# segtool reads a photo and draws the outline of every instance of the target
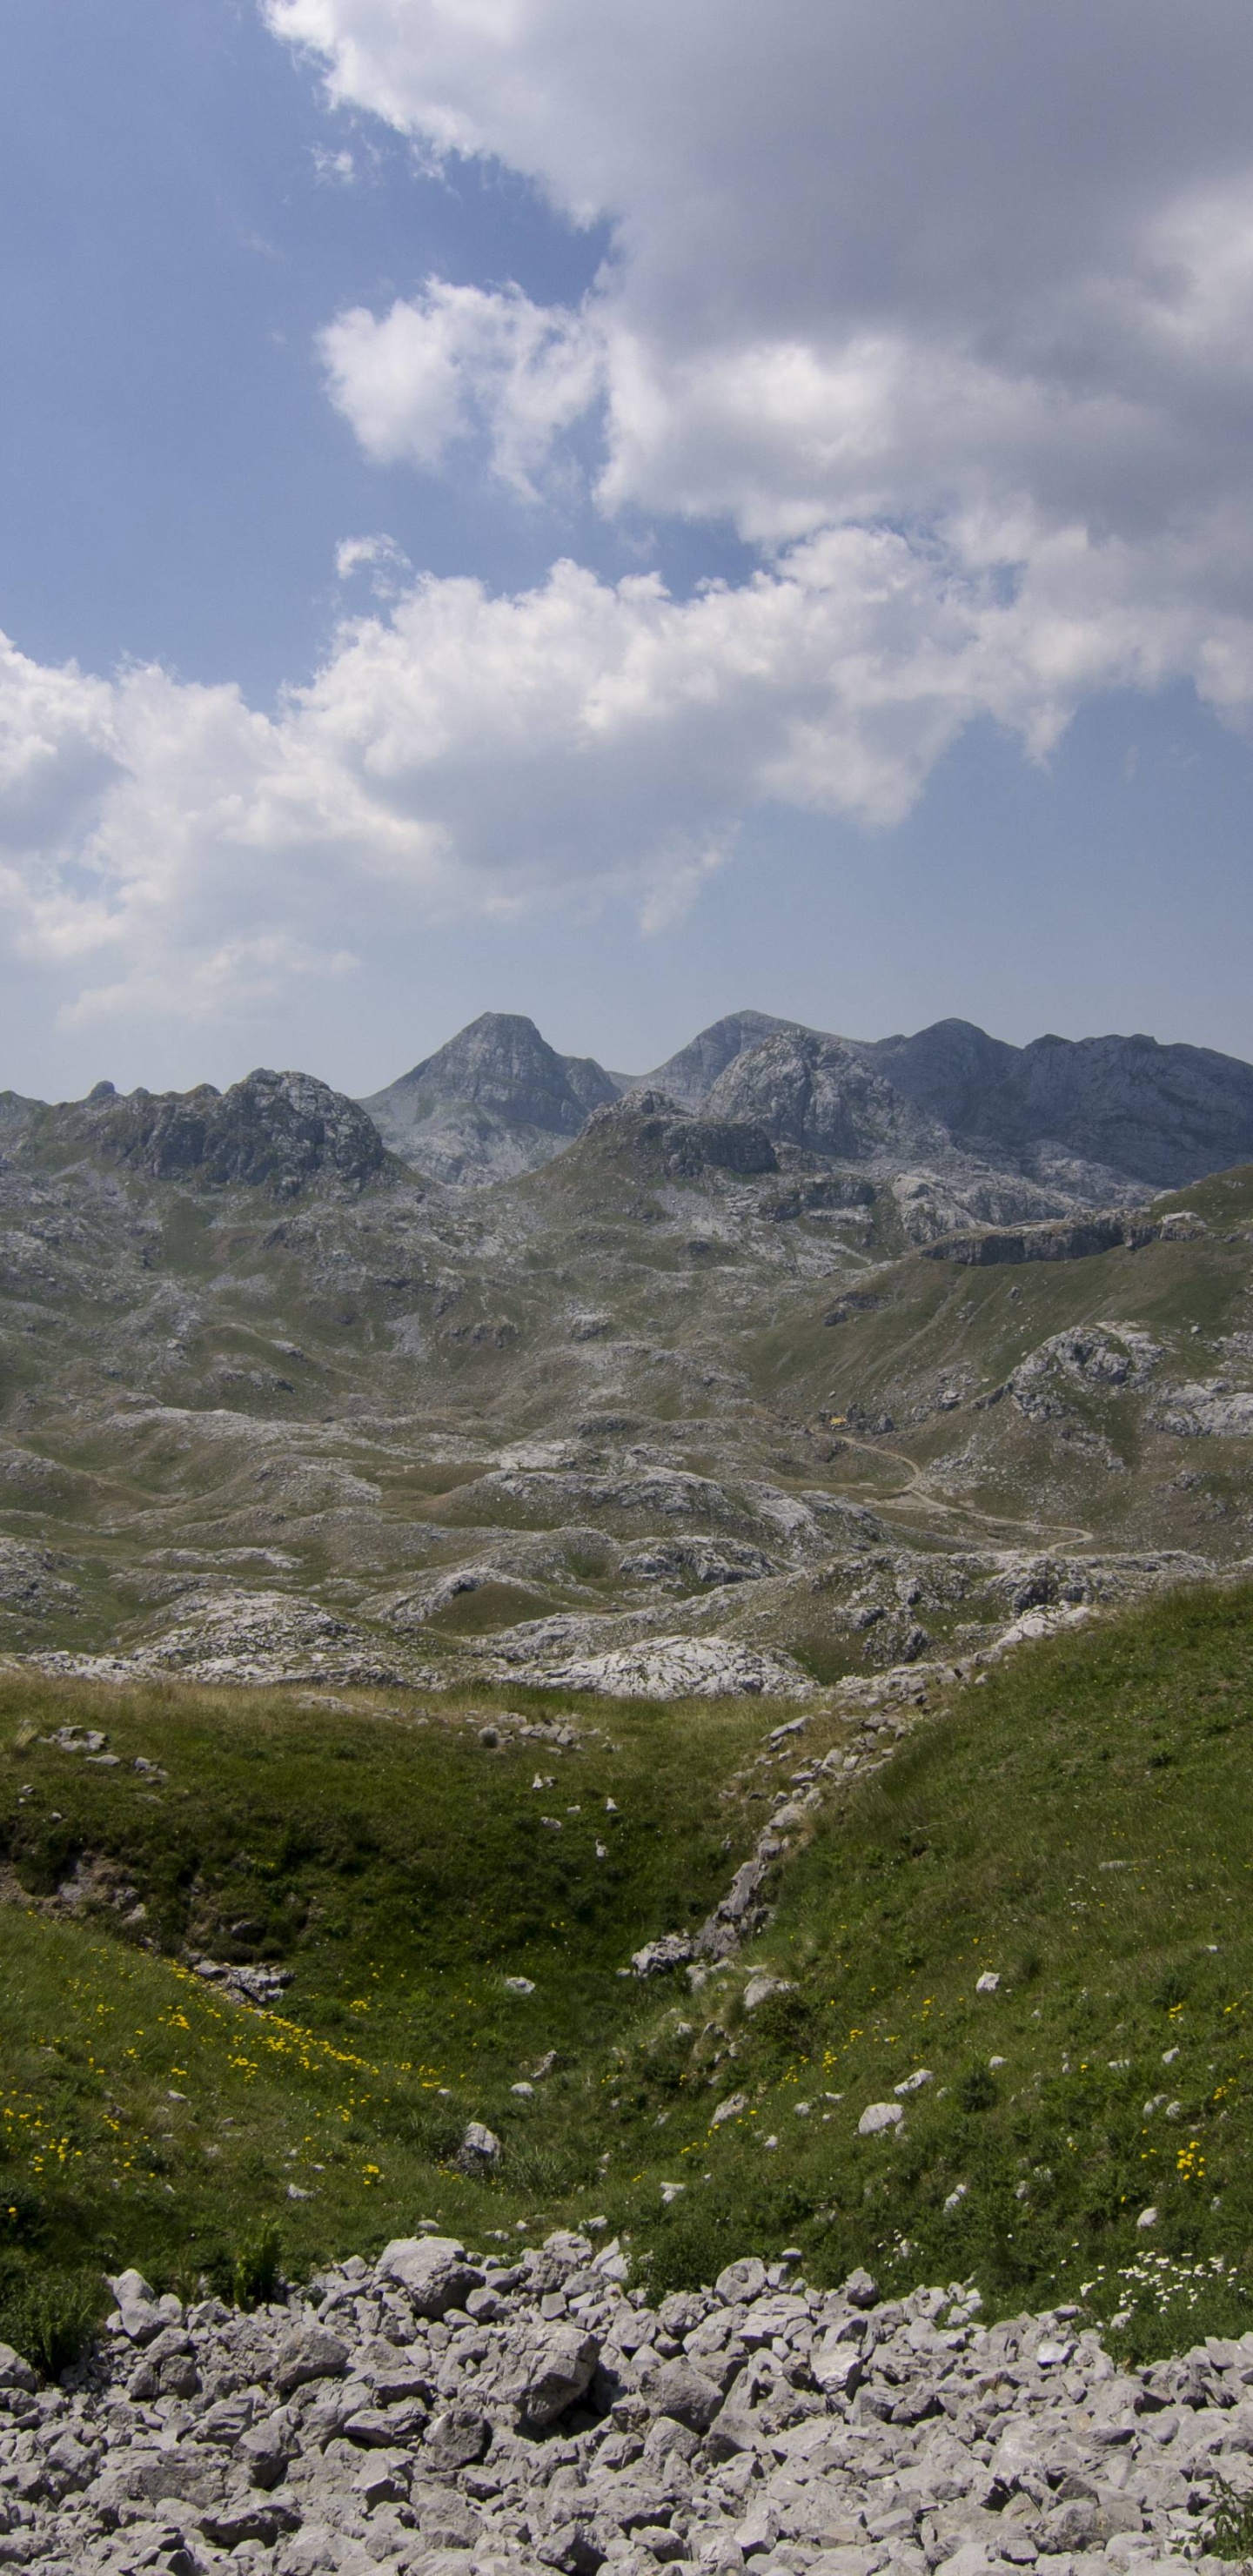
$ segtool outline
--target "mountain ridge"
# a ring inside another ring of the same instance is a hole
[[[641,1091],[661,1093],[689,1112],[751,1117],[779,1144],[802,1145],[825,1158],[941,1162],[951,1151],[1090,1205],[1132,1187],[1171,1188],[1253,1156],[1253,1066],[1210,1049],[1161,1043],[1141,1033],[1069,1040],[1048,1034],[1019,1048],[957,1018],[936,1022],[913,1035],[861,1041],[746,1008],[710,1024],[651,1073],[635,1078],[609,1072],[593,1058],[558,1055],[523,1015],[485,1013],[408,1074],[362,1102],[391,1149],[414,1167],[456,1184],[490,1181],[538,1167],[579,1133],[594,1110]],[[800,1094],[812,1094],[816,1077],[826,1108],[799,1113]]]
[[[485,1012],[395,1081],[356,1102],[309,1073],[256,1071],[221,1094],[209,1083],[159,1095],[98,1083],[86,1100],[49,1105],[10,1091],[0,1094],[0,1150],[94,1149],[154,1171],[197,1173],[204,1184],[261,1179],[280,1196],[320,1181],[360,1188],[392,1159],[411,1172],[460,1191],[508,1181],[541,1168],[570,1147],[598,1114],[649,1095],[669,1100],[674,1114],[761,1129],[786,1160],[799,1154],[824,1167],[871,1165],[883,1178],[921,1176],[925,1189],[1019,1186],[1020,1204],[1001,1206],[1002,1217],[1060,1214],[1185,1185],[1253,1158],[1253,1065],[1211,1049],[1162,1043],[1143,1033],[1068,1040],[1049,1033],[1020,1048],[960,1019],[941,1020],[913,1034],[861,1041],[747,1009],[713,1022],[646,1077],[611,1072],[592,1057],[559,1053],[526,1015]]]

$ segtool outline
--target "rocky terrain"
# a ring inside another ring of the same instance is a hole
[[[120,1098],[107,1086],[60,1109],[7,1097],[0,1179],[0,1647],[69,1671],[427,1686],[455,1680],[598,1689],[789,1691],[928,1652],[963,1654],[995,1634],[1028,1563],[1083,1560],[1102,1599],[1139,1593],[1146,1562],[1195,1571],[1240,1564],[1251,1549],[1246,1447],[1253,1430],[1253,1187],[1246,1176],[1103,1209],[973,1161],[842,1042],[736,1023],[698,1113],[649,1088],[584,1107],[571,1066],[554,1057],[530,1104],[581,1127],[542,1168],[472,1190],[418,1175],[390,1154],[364,1110],[306,1076],[255,1074],[226,1092]],[[494,1050],[481,1023],[470,1053],[488,1085]],[[702,1079],[725,1049],[694,1042]]]
[[[794,2257],[730,2260],[712,2288],[662,2298],[626,2286],[628,2259],[596,2220],[587,2230],[478,2255],[434,2231],[391,2240],[372,2264],[356,2256],[251,2314],[155,2293],[135,2270],[114,2278],[115,2305],[97,2349],[60,2386],[44,2388],[10,2347],[0,2348],[0,2515],[4,2563],[59,2576],[266,2566],[280,2576],[395,2568],[409,2576],[593,2576],[598,2568],[641,2576],[661,2565],[700,2566],[712,2576],[920,2576],[1037,2568],[1051,2576],[1099,2576],[1224,2563],[1203,2553],[1214,2504],[1253,2489],[1253,2336],[1202,2342],[1176,2362],[1131,2371],[1118,2365],[1074,2306],[985,2326],[970,2282],[885,2300],[864,2268],[828,2292],[807,2289]]]

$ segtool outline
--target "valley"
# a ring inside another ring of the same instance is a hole
[[[134,2260],[160,2281],[233,2280],[263,2217],[295,2273],[428,2218],[463,2237],[604,2219],[658,2291],[711,2279],[723,2241],[771,2255],[793,2238],[820,2282],[872,2254],[889,2281],[976,2274],[988,2303],[1046,2303],[1123,2269],[1150,2179],[1167,2252],[1232,2260],[1206,2311],[1227,2333],[1253,2213],[1244,2152],[1243,1774],[1253,1646],[1253,1164],[1211,1170],[1158,1187],[1060,1147],[982,1161],[862,1060],[747,1020],[738,1051],[703,1032],[668,1091],[616,1081],[553,1152],[495,1179],[416,1169],[355,1105],[309,1076],[257,1074],[226,1092],[8,1106],[0,1171],[0,1668],[10,2223],[0,2287],[15,2337],[35,2288]],[[1194,2016],[1185,2167],[1136,2109],[1182,2010]],[[857,2124],[877,2099],[908,2105],[871,2136]]]

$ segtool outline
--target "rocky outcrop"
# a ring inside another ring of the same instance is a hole
[[[970,2280],[885,2298],[865,2268],[828,2291],[807,2287],[794,2254],[729,2261],[713,2286],[651,2300],[629,2283],[629,2255],[596,2219],[511,2255],[477,2255],[437,2235],[394,2241],[372,2265],[356,2255],[250,2315],[207,2297],[187,2307],[128,2270],[110,2284],[117,2303],[97,2348],[63,2388],[41,2391],[22,2356],[0,2346],[0,2415],[6,2459],[3,2553],[9,2564],[98,2576],[144,2567],[200,2576],[223,2564],[307,2576],[381,2568],[417,2576],[647,2576],[660,2565],[819,2572],[819,2576],[977,2576],[1040,2564],[1068,2576],[1183,2570],[1204,2553],[1208,2512],[1248,2465],[1253,2338],[1207,2339],[1181,2359],[1129,2372],[1104,2350],[1098,2328],[1072,2305],[984,2326],[980,2293]],[[909,2128],[900,2100],[861,2109],[861,2131]]]
[[[773,1139],[844,1163],[887,1157],[914,1163],[943,1154],[948,1140],[899,1093],[841,1041],[809,1032],[783,1031],[737,1057],[714,1084],[704,1104],[704,1116],[752,1122]]]
[[[1047,1339],[1017,1365],[1005,1383],[1020,1412],[1036,1422],[1065,1419],[1074,1395],[1081,1391],[1100,1393],[1143,1390],[1162,1356],[1162,1347],[1135,1326],[1100,1324],[1068,1328]]]
[[[47,1673],[99,1682],[125,1682],[178,1675],[204,1685],[252,1687],[300,1682],[378,1687],[412,1684],[439,1687],[440,1677],[425,1668],[382,1656],[367,1637],[337,1614],[306,1598],[270,1591],[251,1593],[220,1585],[182,1604],[180,1618],[155,1636],[127,1649],[99,1655],[52,1649],[26,1659]]]
[[[1253,1392],[1232,1389],[1230,1382],[1222,1378],[1165,1389],[1149,1417],[1151,1427],[1185,1438],[1212,1437],[1253,1438]]]
[[[261,1068],[221,1094],[209,1083],[185,1093],[152,1094],[142,1088],[121,1097],[108,1082],[97,1085],[86,1101],[43,1113],[31,1132],[44,1150],[70,1145],[124,1165],[152,1179],[221,1187],[231,1184],[262,1189],[278,1199],[291,1199],[313,1183],[331,1183],[357,1192],[383,1170],[387,1156],[378,1130],[357,1104],[312,1076],[297,1072],[275,1073]]]
[[[645,1089],[597,1110],[587,1124],[581,1142],[582,1154],[630,1164],[641,1178],[695,1179],[706,1169],[750,1175],[769,1174],[778,1171],[778,1162],[769,1133],[762,1121],[729,1115],[690,1116],[662,1092]]]
[[[528,1636],[525,1629],[504,1632],[494,1640],[484,1676],[524,1685],[585,1691],[609,1697],[665,1700],[733,1696],[805,1698],[815,1687],[796,1660],[780,1649],[758,1649],[721,1637],[662,1636],[597,1651],[561,1653],[558,1630],[593,1624],[556,1619],[534,1624],[547,1635]]]
[[[1117,1248],[1136,1249],[1153,1242],[1201,1238],[1207,1230],[1201,1218],[1182,1211],[1157,1218],[1147,1213],[1112,1210],[1075,1219],[1007,1229],[993,1229],[950,1234],[924,1247],[923,1257],[979,1267],[1047,1261],[1069,1261],[1096,1257]]]

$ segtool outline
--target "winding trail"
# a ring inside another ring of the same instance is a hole
[[[913,1508],[940,1515],[959,1522],[972,1520],[993,1529],[1024,1531],[1036,1536],[1082,1545],[1096,1544],[1094,1533],[1076,1526],[1018,1519],[1008,1515],[988,1513],[970,1504],[950,1503],[921,1490],[922,1469],[906,1454],[851,1435],[840,1427],[839,1436],[843,1444],[877,1458],[887,1458],[905,1470],[910,1481],[894,1494],[884,1495],[865,1483],[854,1490],[883,1509],[909,1500]]]

